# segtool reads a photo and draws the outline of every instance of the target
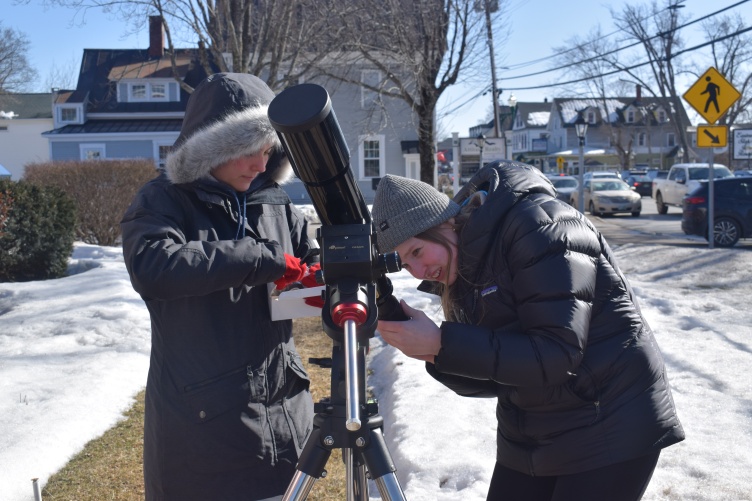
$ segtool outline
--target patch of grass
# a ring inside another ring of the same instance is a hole
[[[42,496],[45,501],[140,501],[144,499],[143,473],[142,464],[143,436],[144,391],[137,395],[135,404],[125,413],[123,420],[100,437],[89,442],[82,451],[57,473],[53,475],[43,487]],[[331,356],[332,340],[322,332],[320,318],[294,319],[294,332],[296,344],[311,379],[311,391],[315,402],[330,394],[330,371],[307,363],[310,357],[322,358]],[[308,497],[312,501],[331,501],[345,499],[345,473],[340,451],[335,449],[327,463],[327,477],[317,481]]]

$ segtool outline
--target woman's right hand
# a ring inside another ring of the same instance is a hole
[[[441,330],[422,310],[412,309],[403,299],[400,303],[403,310],[410,319],[401,321],[391,321],[379,320],[377,328],[385,342],[398,349],[408,356],[416,359],[433,363],[441,347]]]

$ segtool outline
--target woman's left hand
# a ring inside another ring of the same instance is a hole
[[[409,357],[433,363],[441,347],[441,332],[439,327],[422,311],[414,309],[407,305],[404,300],[400,301],[403,310],[410,319],[403,321],[379,321],[377,327],[383,339],[389,344],[400,350]]]

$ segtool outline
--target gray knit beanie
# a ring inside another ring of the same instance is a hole
[[[459,213],[460,206],[430,185],[423,182],[393,175],[386,175],[381,180],[376,191],[372,212],[373,219],[377,236],[377,243],[380,254],[393,251],[395,247],[408,239],[444,222]]]

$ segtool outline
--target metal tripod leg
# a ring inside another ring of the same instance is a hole
[[[367,320],[362,303],[354,302],[339,302],[335,309],[339,326],[343,328],[342,340],[338,341],[336,336],[330,336],[335,341],[332,353],[331,397],[315,405],[314,426],[298,462],[297,471],[284,496],[282,501],[302,501],[307,497],[317,479],[326,475],[325,466],[333,448],[341,448],[346,469],[347,501],[368,501],[368,488],[366,471],[376,484],[383,501],[406,501],[396,477],[394,464],[385,444],[382,431],[383,419],[377,414],[377,403],[365,403],[365,358],[367,351],[367,343],[359,342],[357,327]],[[323,316],[325,329],[331,322],[331,317]],[[372,329],[375,324],[375,316],[371,316],[369,324]],[[368,292],[372,298],[375,291],[371,286]]]

